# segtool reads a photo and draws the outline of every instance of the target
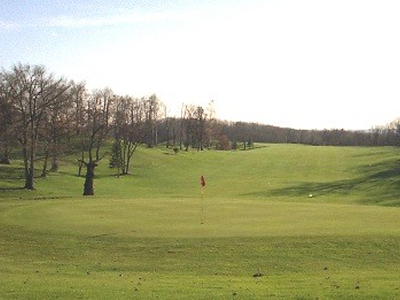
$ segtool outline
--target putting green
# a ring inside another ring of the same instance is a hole
[[[169,238],[212,237],[297,236],[388,235],[400,235],[400,227],[397,222],[400,218],[400,209],[386,207],[332,204],[326,203],[294,203],[270,201],[250,200],[212,199],[202,201],[198,199],[153,199],[120,200],[114,199],[55,200],[45,200],[33,202],[25,201],[8,209],[1,214],[2,223],[17,226],[26,230],[56,234],[81,235],[91,236],[102,235],[110,235],[134,237],[165,237]],[[200,224],[203,217],[204,224]]]

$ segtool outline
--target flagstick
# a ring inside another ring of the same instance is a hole
[[[202,174],[200,178],[201,190],[201,201],[202,209],[201,224],[204,224],[204,188],[206,184],[205,179],[203,175]]]
[[[204,191],[202,186],[201,192],[201,196],[202,210],[201,220],[201,224],[204,224]]]

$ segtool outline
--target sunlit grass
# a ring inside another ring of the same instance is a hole
[[[36,178],[37,191],[20,191],[18,180],[0,179],[0,296],[6,299],[79,299],[300,299],[394,299],[399,297],[400,245],[400,212],[397,207],[400,175],[397,168],[398,150],[393,148],[343,148],[290,145],[268,145],[251,151],[218,152],[214,151],[174,153],[166,149],[141,149],[135,157],[131,175],[117,178],[104,161],[96,171],[95,197],[82,197],[83,178],[76,177],[77,167],[72,158],[63,164],[59,172],[44,179]],[[199,178],[205,175],[207,183],[202,201]],[[0,174],[6,174],[5,167],[1,166]],[[11,174],[20,174],[14,169]]]

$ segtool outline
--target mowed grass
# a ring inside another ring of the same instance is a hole
[[[36,181],[38,190],[30,192],[18,189],[21,184],[17,161],[10,167],[0,167],[0,204],[0,298],[9,299],[316,299],[394,299],[400,297],[400,175],[397,158],[400,153],[397,148],[344,148],[291,145],[260,145],[256,150],[221,152],[214,151],[173,153],[166,149],[142,149],[136,154],[131,176],[116,178],[104,161],[97,171],[94,197],[81,197],[83,179],[76,176],[77,169],[73,158],[64,162],[59,173]],[[199,179],[203,174],[207,182],[202,200]]]

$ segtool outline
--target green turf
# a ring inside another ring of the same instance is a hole
[[[395,148],[344,148],[291,145],[260,145],[257,149],[249,151],[218,152],[214,151],[174,153],[166,149],[140,149],[135,157],[131,175],[117,178],[104,161],[97,171],[94,197],[81,197],[83,179],[76,176],[77,168],[73,157],[63,162],[60,172],[45,179],[36,179],[37,191],[25,191],[17,188],[23,184],[18,162],[10,166],[0,166],[0,279],[0,298],[9,299],[336,299],[399,299],[400,243],[399,209],[400,175],[397,158],[400,152]],[[199,178],[205,175],[207,183],[202,202]]]

